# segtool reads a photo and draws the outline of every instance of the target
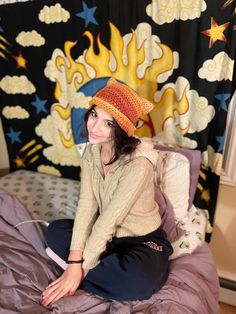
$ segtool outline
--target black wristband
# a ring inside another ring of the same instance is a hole
[[[67,264],[80,264],[84,262],[84,259],[80,259],[82,260],[69,260],[68,259]]]

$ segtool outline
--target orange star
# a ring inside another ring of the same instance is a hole
[[[201,33],[205,35],[210,37],[209,47],[210,49],[217,40],[222,40],[220,41],[226,42],[226,38],[224,34],[223,33],[228,26],[229,24],[229,22],[219,25],[217,24],[213,18],[211,18],[211,28],[203,31]]]
[[[16,158],[12,161],[16,164],[17,168],[25,167],[24,161],[26,160],[24,158],[20,158],[17,154],[16,157]]]
[[[17,63],[17,68],[22,68],[26,69],[26,65],[28,61],[23,57],[21,53],[17,56],[13,56],[14,60],[15,59]]]

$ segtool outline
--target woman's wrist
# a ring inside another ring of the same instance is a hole
[[[81,264],[85,261],[84,260],[83,258],[79,259],[72,259],[68,258],[67,263],[68,264]]]
[[[83,252],[80,250],[71,250],[68,257],[68,260],[82,260],[83,258]]]

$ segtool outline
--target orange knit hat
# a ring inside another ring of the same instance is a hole
[[[98,91],[94,96],[89,103],[90,106],[95,105],[103,109],[111,115],[116,121],[121,128],[130,136],[134,134],[138,120],[141,116],[150,112],[153,108],[153,104],[147,100],[141,97],[131,88],[125,84],[121,83],[112,78],[107,82],[107,85]]]

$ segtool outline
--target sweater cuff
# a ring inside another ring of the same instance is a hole
[[[100,261],[97,254],[95,253],[96,254],[89,253],[84,251],[83,256],[84,260],[83,265],[83,267],[85,270],[89,270],[95,267],[99,264]]]

